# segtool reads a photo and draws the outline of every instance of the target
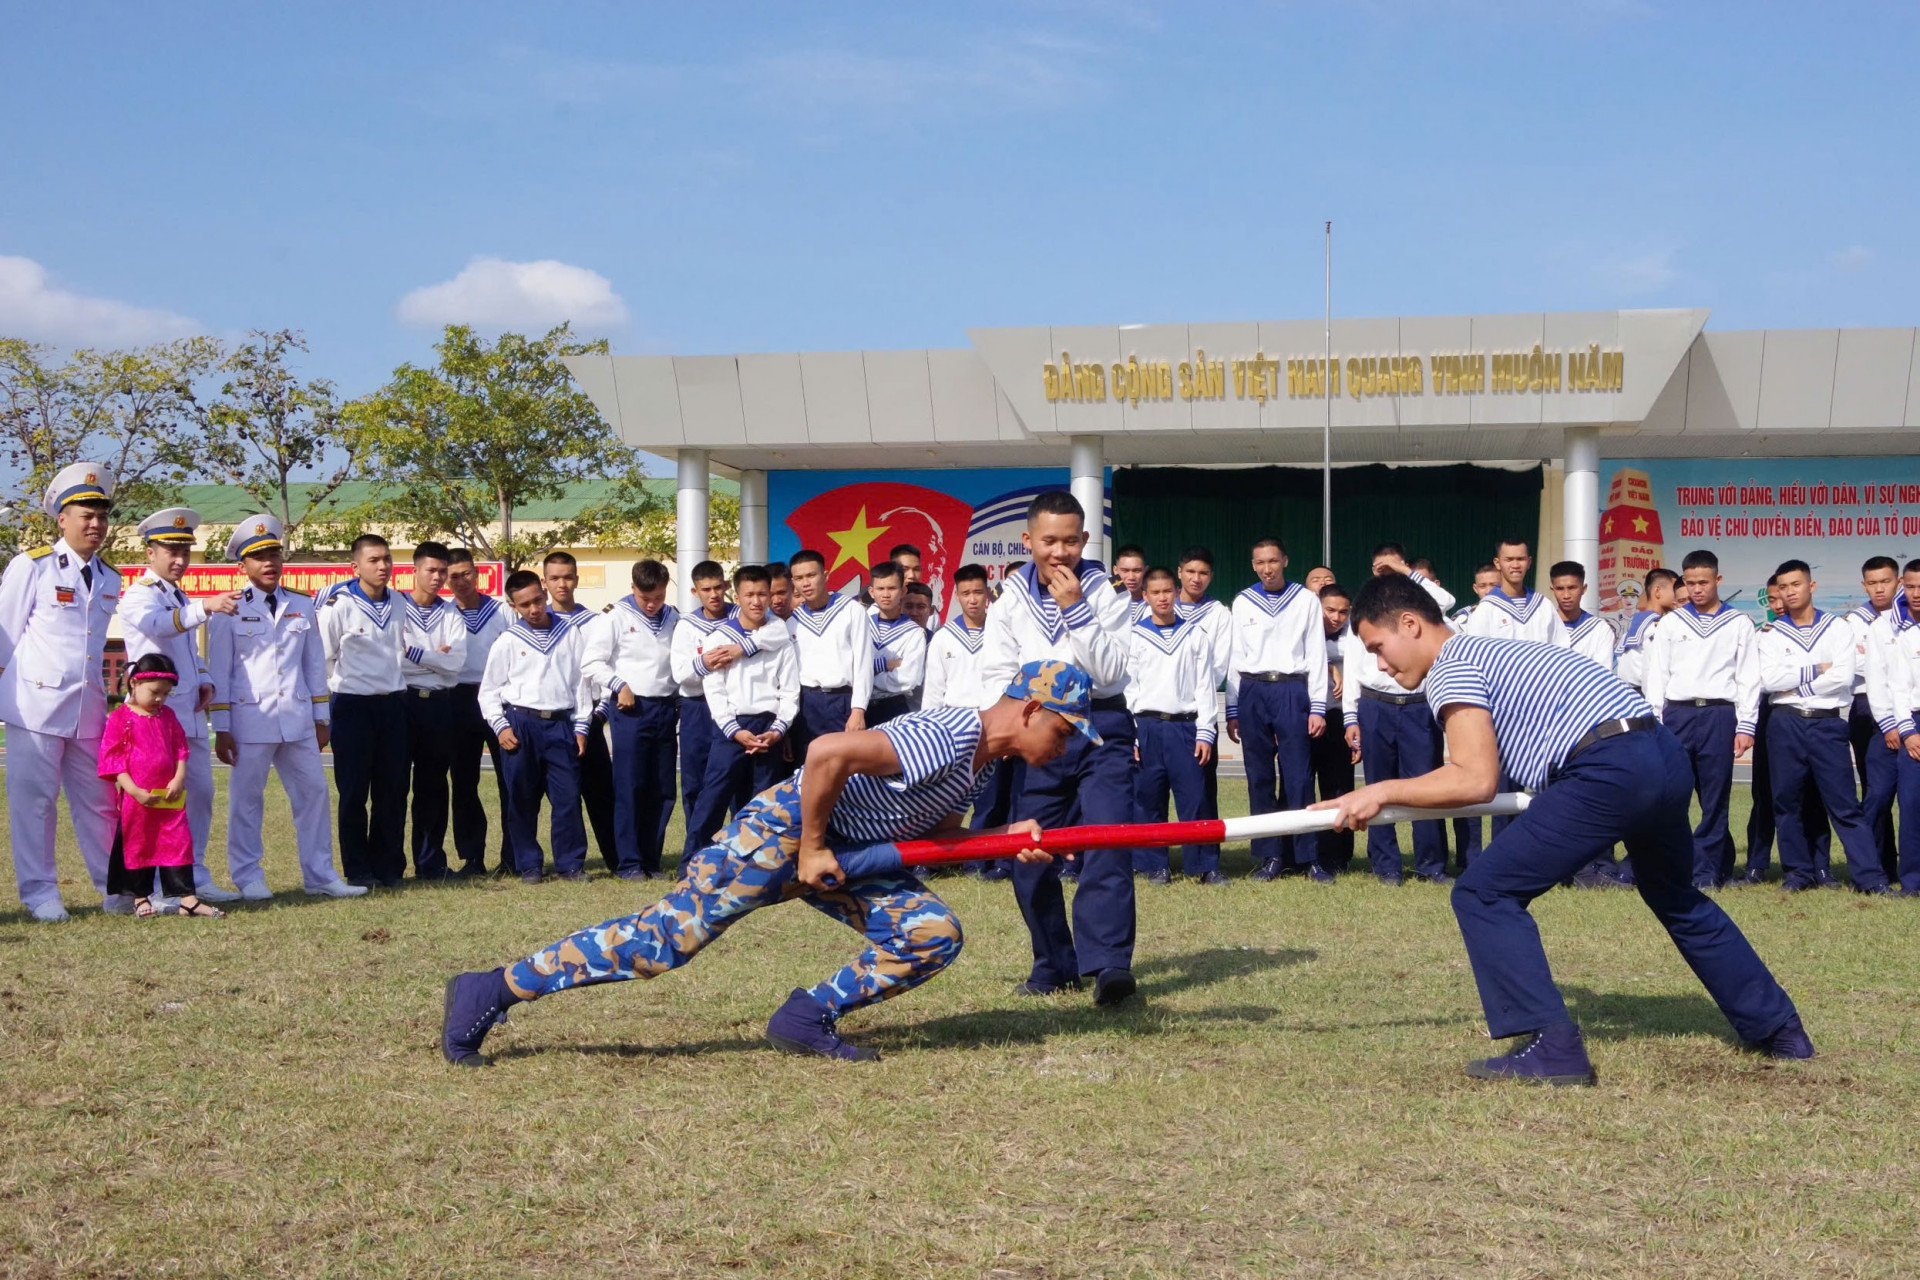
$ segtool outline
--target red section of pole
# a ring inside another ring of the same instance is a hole
[[[1225,823],[1219,820],[1185,822],[1099,825],[1062,828],[1044,832],[1037,845],[1050,853],[1063,854],[1105,848],[1162,847],[1184,844],[1217,844],[1225,841]],[[1009,857],[1037,844],[1030,835],[1019,834],[963,836],[898,842],[904,864],[920,866]]]

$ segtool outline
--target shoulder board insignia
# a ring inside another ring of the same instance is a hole
[[[1125,584],[1118,580],[1112,582],[1112,588],[1115,594],[1127,594],[1128,590]]]
[[[329,595],[322,603],[321,607],[326,608],[331,608],[343,598],[345,593],[341,592],[336,592]]]
[[[25,553],[30,559],[36,560],[44,558],[52,554],[52,548],[49,544],[28,549]]]
[[[286,595],[292,595],[306,597],[310,597],[311,593],[308,593],[283,585],[278,588],[279,592]]]
[[[610,613],[614,611],[615,606],[613,604],[605,605],[602,610],[603,613]]]

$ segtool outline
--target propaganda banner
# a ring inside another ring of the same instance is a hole
[[[182,574],[181,589],[191,597],[208,597],[234,592],[247,584],[245,574],[237,564],[193,564]],[[317,596],[336,583],[345,581],[354,575],[351,563],[318,563],[290,562],[284,565],[281,581],[284,585],[300,592]],[[503,562],[476,562],[480,590],[483,595],[500,596],[505,574]],[[412,591],[413,569],[412,563],[395,563],[390,583],[391,589],[405,593]],[[116,566],[129,584],[146,572],[144,563]],[[450,598],[452,593],[442,590],[442,598]]]

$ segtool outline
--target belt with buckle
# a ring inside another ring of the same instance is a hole
[[[1709,698],[1681,698],[1667,700],[1667,706],[1678,706],[1698,708],[1717,707],[1730,707],[1734,705],[1733,699]]]
[[[1426,701],[1425,693],[1414,693],[1394,694],[1376,690],[1362,685],[1359,691],[1361,697],[1380,701],[1397,706],[1406,706],[1418,703],[1423,705]]]
[[[1090,710],[1104,712],[1125,712],[1129,710],[1124,696],[1120,695],[1092,698],[1090,702]]]
[[[1837,708],[1811,708],[1785,704],[1775,704],[1775,710],[1785,712],[1804,719],[1840,718],[1844,712]]]
[[[1308,678],[1305,673],[1278,672],[1240,672],[1240,679],[1244,682],[1275,683],[1297,681],[1304,681]]]
[[[519,712],[545,721],[566,720],[571,720],[573,714],[572,709],[558,710],[545,710],[521,706],[514,704],[504,704],[507,710]]]
[[[1138,710],[1133,713],[1136,717],[1166,722],[1197,722],[1197,712],[1170,713],[1148,710]]]
[[[1571,747],[1564,760],[1562,768],[1585,750],[1604,740],[1631,733],[1651,731],[1660,727],[1660,720],[1650,715],[1604,721],[1594,726]]]
[[[433,688],[413,686],[408,686],[407,691],[409,696],[424,699],[446,698],[452,696],[453,688]]]
[[[837,695],[850,693],[851,685],[843,685],[830,687],[809,685],[802,685],[803,692],[809,692],[827,695]]]

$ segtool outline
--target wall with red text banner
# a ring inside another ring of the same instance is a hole
[[[1704,547],[1720,559],[1724,598],[1758,617],[1764,617],[1764,583],[1782,561],[1801,558],[1813,568],[1818,608],[1839,611],[1860,602],[1861,562],[1874,555],[1890,555],[1902,564],[1920,554],[1920,457],[1874,458],[1714,459],[1615,459],[1601,463],[1601,515],[1598,589],[1604,614],[1632,612],[1647,568],[1664,567],[1677,571],[1687,552]]]
[[[246,576],[237,564],[193,564],[183,574],[181,587],[189,596],[208,597],[232,592],[246,586]],[[310,595],[317,595],[328,587],[353,576],[351,563],[309,563],[297,562],[284,565],[281,581],[285,586]],[[503,562],[476,562],[480,590],[483,595],[500,596],[504,581]],[[394,565],[390,587],[401,592],[412,591],[413,567],[410,563],[398,563]],[[145,564],[117,565],[129,585],[146,572]],[[441,596],[450,597],[451,593],[443,590]]]

